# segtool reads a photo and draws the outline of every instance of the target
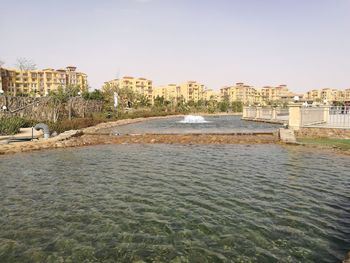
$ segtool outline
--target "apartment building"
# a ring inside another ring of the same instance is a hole
[[[180,89],[180,95],[184,100],[185,102],[192,101],[196,102],[203,99],[203,93],[205,89],[205,86],[195,81],[188,81],[179,85]]]
[[[327,101],[331,103],[334,102],[350,102],[350,89],[341,90],[326,88],[318,90],[316,89],[309,91],[305,94],[305,98],[306,100],[320,102]]]
[[[181,88],[176,84],[169,84],[167,85],[154,88],[153,93],[153,98],[162,97],[167,101],[174,102],[177,102],[178,98],[182,97],[181,96]]]
[[[280,85],[276,87],[270,86],[266,86],[262,88],[257,89],[257,91],[260,97],[261,97],[261,101],[264,103],[275,101],[288,102],[293,100],[294,96],[304,97],[303,96],[302,94],[297,94],[289,91],[287,87],[287,85]]]
[[[81,91],[89,90],[88,89],[87,75],[85,73],[77,72],[75,66],[69,66],[64,69],[55,70],[50,68],[41,70],[30,70],[26,71],[15,69],[10,69],[0,68],[1,82],[1,88],[6,94],[15,96],[19,94],[25,94],[33,96],[43,96],[48,95],[50,91],[56,90],[60,87],[64,88],[69,85],[75,86],[79,86]]]
[[[134,93],[146,96],[148,98],[149,102],[153,104],[153,81],[145,78],[136,78],[128,76],[124,76],[124,77],[105,82],[104,86],[105,85],[109,85],[118,89],[129,89],[133,91]]]
[[[211,89],[206,89],[204,84],[199,83],[195,81],[188,81],[179,85],[175,84],[170,84],[163,86],[157,87],[154,89],[153,96],[155,99],[158,95],[160,97],[164,97],[165,100],[170,101],[174,101],[176,102],[181,99],[185,102],[193,101],[196,102],[210,98],[214,93]]]
[[[205,89],[203,92],[203,96],[202,96],[203,98],[202,99],[206,101],[213,100],[217,101],[221,101],[220,91],[216,91],[212,89]]]
[[[233,86],[227,86],[220,89],[220,94],[222,99],[227,98],[228,98],[229,102],[238,101],[248,105],[249,104],[259,103],[260,102],[258,99],[257,95],[257,91],[255,88],[240,82],[241,83],[237,83]]]
[[[293,100],[294,96],[298,95],[300,98],[303,95],[294,93],[289,91],[286,85],[282,85],[275,87],[269,86],[265,86],[260,88],[253,87],[240,82],[233,85],[235,86],[230,86],[224,87],[220,89],[221,98],[228,97],[230,102],[236,101],[240,101],[246,105],[255,104],[267,105],[272,102],[288,102]]]

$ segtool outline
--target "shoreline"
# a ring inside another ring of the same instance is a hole
[[[108,133],[103,133],[103,130],[107,130],[113,127],[121,126],[150,120],[182,117],[186,115],[180,114],[178,115],[173,115],[125,119],[114,121],[101,123],[81,130],[72,130],[62,133],[55,137],[44,140],[21,142],[6,144],[0,144],[0,155],[13,154],[23,152],[28,152],[48,149],[67,148],[97,145],[116,144],[248,144],[275,144],[288,146],[288,144],[281,142],[277,131],[263,134],[243,133],[222,134],[218,133],[185,134],[139,134],[115,135]],[[290,145],[289,147],[301,146],[306,149],[317,149],[345,155],[350,155],[350,151],[318,145],[308,145],[302,144]],[[210,116],[241,115],[239,114],[224,113],[220,114],[209,114],[204,116]],[[194,114],[205,115],[198,113],[192,113]]]

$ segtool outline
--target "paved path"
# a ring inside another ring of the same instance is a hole
[[[0,136],[0,144],[1,142],[2,141],[15,140],[28,139],[32,137],[32,128],[21,128],[19,133],[12,135]],[[43,136],[43,135],[42,131],[37,131],[34,129],[33,137],[35,138],[39,138]]]

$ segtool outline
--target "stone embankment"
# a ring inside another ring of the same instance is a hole
[[[295,131],[297,138],[322,138],[341,139],[350,139],[350,129],[333,128],[329,128],[317,127],[318,128],[312,127],[309,127],[305,128],[300,128],[299,130]]]
[[[229,135],[221,134],[223,135],[203,134],[151,134],[129,135],[93,135],[85,134],[81,135],[83,131],[68,131],[73,134],[63,133],[56,137],[45,140],[10,144],[4,145],[0,145],[0,154],[8,154],[22,152],[26,152],[44,149],[48,149],[72,147],[105,144],[153,144],[157,143],[166,144],[257,144],[278,143],[278,138],[274,135]]]
[[[253,135],[251,134],[237,134],[233,135],[227,134],[157,134],[119,135],[109,134],[110,128],[117,126],[144,121],[146,118],[138,118],[136,119],[129,119],[106,123],[102,123],[92,127],[87,128],[83,130],[73,130],[65,132],[55,137],[45,140],[41,139],[35,141],[15,143],[0,145],[0,154],[8,154],[22,152],[26,152],[44,149],[49,149],[92,145],[103,144],[138,144],[147,143],[184,144],[258,144],[277,143],[279,140],[277,134],[270,133]],[[165,117],[153,117],[149,119],[169,118],[169,116]],[[180,117],[178,115],[171,117]]]

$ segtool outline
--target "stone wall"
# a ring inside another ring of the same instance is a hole
[[[77,97],[71,98],[68,102],[60,104],[54,102],[52,98],[48,97],[32,98],[34,97],[22,97],[0,96],[0,110],[4,105],[8,109],[5,111],[1,110],[0,112],[0,116],[18,116],[36,120],[43,121],[68,118],[70,106],[71,108],[72,117],[90,117],[93,113],[102,111],[103,102],[95,100],[85,100],[81,97]]]
[[[345,139],[350,139],[350,129],[327,128],[313,128],[309,127],[311,128],[299,128],[301,129],[295,131],[296,136],[299,138],[324,138]]]

